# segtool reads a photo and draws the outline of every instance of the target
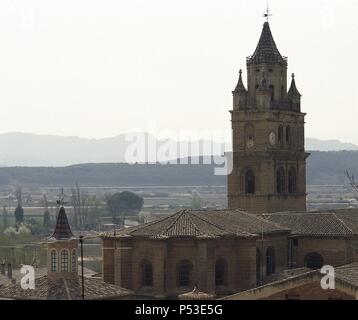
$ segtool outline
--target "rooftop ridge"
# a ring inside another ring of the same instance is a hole
[[[188,213],[188,218],[196,230],[203,235],[209,235],[209,234],[201,232],[199,228],[198,228],[196,224],[193,220],[191,216],[192,215],[198,218],[193,211],[190,211],[191,215],[189,214]],[[212,235],[211,233],[210,235]]]
[[[203,218],[196,214],[192,211],[192,214],[197,218],[202,221],[203,221],[208,224],[213,226],[227,233],[227,229],[226,231],[223,227],[216,224]]]
[[[291,231],[291,229],[281,225],[277,223],[266,219],[262,217],[264,215],[256,215],[255,218],[261,221],[272,225],[278,228],[278,229],[282,229],[282,231]],[[239,211],[243,214],[251,217],[251,214],[248,213],[243,211]]]
[[[66,292],[66,293],[68,300],[72,300],[72,298],[67,282],[65,278],[62,278],[62,282],[63,281]]]
[[[142,230],[155,224],[169,219],[174,216],[172,215],[167,215],[169,216],[161,217],[159,218],[149,222],[135,226],[130,227],[125,230],[130,234],[138,230]],[[124,230],[122,229],[116,229],[119,231]],[[108,233],[104,233],[104,234],[106,237]]]
[[[173,214],[175,215],[173,216],[178,215],[170,225],[162,231],[159,235],[165,236],[168,231],[173,228],[173,227],[183,215],[187,215],[187,209],[184,209],[184,210],[177,212],[179,213]],[[199,231],[195,225],[194,224],[194,228],[197,229],[198,232],[201,233],[200,230]],[[191,223],[193,222],[189,219]]]
[[[354,233],[354,231],[349,227],[348,226],[342,219],[337,216],[335,212],[332,213],[335,218],[342,223],[344,227],[346,227],[353,235]]]

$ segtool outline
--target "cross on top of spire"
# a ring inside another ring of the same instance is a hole
[[[64,203],[65,194],[64,193],[64,188],[62,188],[61,187],[60,192],[58,195],[58,200],[56,201],[59,206],[62,207],[63,207]]]
[[[264,19],[265,17],[267,22],[269,21],[269,17],[270,17],[273,15],[270,13],[269,4],[267,0],[267,7],[265,13],[263,15]]]

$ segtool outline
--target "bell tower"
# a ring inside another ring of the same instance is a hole
[[[309,155],[304,148],[304,123],[305,113],[301,113],[301,95],[296,87],[295,78],[293,73],[289,90],[287,90],[287,73],[288,59],[282,56],[277,48],[270,29],[269,23],[265,21],[258,44],[254,53],[246,59],[247,71],[247,90],[243,82],[242,70],[239,74],[239,80],[233,93],[233,110],[230,111],[231,115],[233,146],[233,169],[228,178],[228,208],[239,208],[251,213],[264,213],[288,211],[306,211],[306,159]]]
[[[67,279],[78,279],[77,258],[78,240],[74,236],[70,228],[65,210],[61,205],[58,215],[54,232],[53,233],[48,242],[47,251],[47,267],[48,265],[47,275],[51,278],[60,279],[58,278]]]

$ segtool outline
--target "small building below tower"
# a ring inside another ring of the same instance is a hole
[[[73,234],[69,225],[65,209],[61,206],[57,219],[55,229],[47,244],[48,251],[47,260],[47,269],[43,275],[44,270],[35,268],[35,288],[23,290],[21,286],[21,278],[13,278],[11,282],[0,284],[0,298],[23,300],[82,300],[82,279],[79,274],[78,265],[78,240]],[[87,300],[129,299],[133,297],[131,291],[105,282],[98,278],[86,275],[84,277],[84,299]]]

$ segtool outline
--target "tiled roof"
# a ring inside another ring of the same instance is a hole
[[[1,289],[1,285],[5,284],[10,283],[13,281],[20,281],[24,274],[21,273],[21,269],[12,269],[12,276],[11,280],[7,275],[0,274],[0,287]],[[46,275],[48,271],[47,267],[35,267],[35,276],[36,278],[40,278]],[[97,275],[98,274],[94,271],[88,268],[84,267],[83,269],[85,278],[86,277],[93,277]],[[81,268],[78,268],[78,274],[81,275]],[[6,272],[7,274],[7,269]]]
[[[137,226],[110,232],[102,234],[102,237],[136,237],[159,238],[171,238],[184,237],[207,238],[232,237],[254,237],[259,235],[263,232],[265,234],[277,232],[290,232],[287,228],[279,226],[274,223],[257,216],[246,213],[239,210],[182,210],[172,215],[147,223]]]
[[[64,207],[61,207],[58,215],[54,232],[50,238],[52,239],[61,240],[67,240],[72,238],[73,234],[70,228]]]
[[[355,287],[358,287],[358,262],[353,262],[353,263],[335,268],[335,277],[342,281],[343,281]]]
[[[280,290],[277,292],[283,292],[283,290],[292,289],[306,284],[312,282],[316,282],[318,287],[322,279],[322,275],[319,270],[310,270],[302,268],[299,269],[293,269],[289,271],[287,275],[275,278],[270,282],[258,287],[254,288],[223,298],[223,300],[242,300],[265,299],[270,298],[275,290],[272,290],[276,287]],[[334,268],[335,273],[336,287],[338,290],[343,286],[345,290],[350,288],[353,296],[355,297],[358,286],[358,262],[353,262],[353,263]]]
[[[61,279],[52,279],[46,275],[35,279],[35,290],[22,290],[19,280],[16,284],[10,283],[6,284],[0,287],[0,297],[5,298],[23,300],[81,300],[82,285],[81,278],[69,279],[59,278]],[[84,278],[85,290],[85,299],[89,300],[98,299],[123,298],[132,294],[130,291],[111,284],[106,283],[98,279],[88,278]]]
[[[344,222],[347,227],[351,229],[354,234],[358,234],[358,209],[350,209],[344,210],[346,209],[335,210],[335,215]]]
[[[261,215],[266,219],[277,224],[291,229],[291,233],[294,235],[317,236],[335,237],[344,236],[353,236],[358,235],[358,217],[355,217],[353,213],[348,213],[344,214],[332,212],[314,212],[310,213],[306,212],[286,212],[284,213],[279,213],[267,214]]]
[[[281,55],[277,48],[270,29],[269,23],[265,21],[263,28],[258,44],[254,53],[252,56],[248,58],[248,63],[259,64],[264,63],[273,64],[277,63],[282,64],[287,62]]]

